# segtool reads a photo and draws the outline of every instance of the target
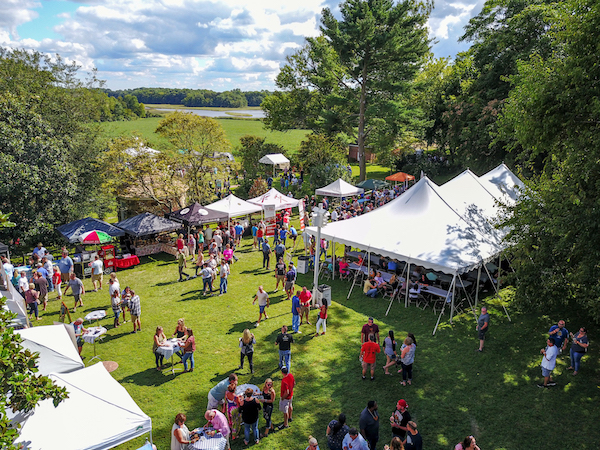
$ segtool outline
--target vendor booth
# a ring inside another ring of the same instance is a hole
[[[355,196],[364,193],[364,189],[353,186],[347,182],[340,178],[339,179],[322,188],[316,189],[315,194],[317,195],[340,198],[345,197]]]
[[[239,198],[232,194],[223,199],[208,205],[209,209],[223,213],[227,216],[227,219],[244,216],[259,212],[263,209],[261,207]]]
[[[182,228],[182,224],[150,213],[146,212],[120,222],[115,225],[124,231],[132,240],[132,251],[136,254],[127,256],[128,261],[135,263],[135,259],[139,265],[139,257],[164,252],[175,255],[177,251],[175,240],[169,234]],[[115,266],[119,267],[120,261],[115,260]]]
[[[208,223],[214,223],[228,220],[227,214],[219,211],[215,211],[196,202],[182,209],[170,213],[166,215],[167,218],[176,222],[183,223],[185,226],[190,227]]]
[[[299,200],[287,196],[282,194],[274,188],[269,190],[269,191],[262,195],[252,199],[249,199],[248,202],[259,206],[264,209],[266,207],[273,207],[277,210],[288,209],[298,206]]]
[[[17,423],[21,425],[15,444],[33,450],[51,450],[110,449],[152,431],[152,423],[150,417],[144,413],[127,392],[107,371],[101,362],[92,366],[69,373],[54,373],[49,376],[56,384],[67,389],[69,397],[54,408],[52,399],[42,400],[34,410],[26,414],[7,411],[13,424]]]
[[[270,165],[273,165],[273,175],[275,175],[276,168],[282,169],[289,168],[290,164],[290,160],[281,153],[271,154],[266,155],[259,159],[259,163]]]
[[[86,232],[97,230],[106,233],[112,237],[117,237],[126,235],[124,231],[108,223],[98,219],[87,217],[89,218],[80,219],[70,223],[57,227],[57,229],[65,238],[70,244],[78,243],[80,235]]]

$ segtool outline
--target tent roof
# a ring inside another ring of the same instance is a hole
[[[248,202],[258,205],[262,207],[267,206],[275,206],[276,211],[277,210],[290,208],[298,206],[299,200],[286,196],[278,191],[274,188],[272,188],[266,193],[253,199],[249,199]]]
[[[205,223],[212,223],[227,220],[227,214],[212,210],[196,202],[180,210],[174,211],[166,216],[170,219],[179,222],[181,222],[188,226],[192,226]]]
[[[364,191],[364,189],[355,187],[343,180],[344,179],[339,178],[337,180],[322,188],[316,189],[315,194],[323,196],[338,197],[353,196],[362,194]]]
[[[153,156],[161,153],[159,151],[146,146],[141,146],[139,147],[131,147],[126,149],[125,152],[126,153],[130,156],[135,157],[143,154],[147,154]]]
[[[492,242],[477,229],[476,225],[465,221],[445,200],[438,192],[436,185],[424,176],[411,189],[385,205],[373,211],[351,219],[330,223],[323,227],[321,232],[322,238],[374,252],[384,256],[397,259],[447,273],[464,273],[480,265],[496,255],[502,250],[501,246]],[[308,227],[308,232],[316,236],[316,228]]]
[[[228,218],[243,216],[261,211],[261,207],[248,202],[237,197],[232,194],[208,206],[210,209],[227,214]]]
[[[18,330],[17,331],[23,339],[22,346],[34,352],[39,352],[38,367],[40,374],[45,375],[52,373],[65,373],[84,368],[84,365],[64,325],[55,325],[41,326]]]
[[[15,326],[24,327],[30,326],[25,302],[22,296],[8,280],[4,271],[2,270],[0,274],[4,279],[5,283],[8,287],[8,291],[0,290],[0,297],[6,297],[6,302],[4,307],[18,316],[11,321],[11,325]]]
[[[503,163],[496,168],[481,176],[480,180],[485,187],[489,189],[492,194],[501,202],[511,205],[517,201],[522,189],[525,187],[524,183]],[[485,182],[489,182],[492,186],[488,187]]]
[[[362,188],[367,190],[371,190],[378,189],[389,186],[390,185],[386,181],[374,179],[367,179],[355,185],[360,188]]]
[[[398,172],[385,178],[386,180],[391,181],[399,182],[410,181],[415,180],[415,176],[402,172]]]
[[[168,232],[180,229],[183,224],[158,216],[148,212],[146,212],[120,222],[116,224],[117,227],[122,229],[128,234],[136,237],[165,232]]]
[[[26,448],[34,450],[50,450],[109,449],[142,435],[151,432],[151,419],[139,407],[124,388],[107,372],[102,363],[98,364],[66,374],[51,374],[50,378],[57,384],[67,388],[70,397],[62,402],[55,408],[51,398],[40,402],[31,415],[16,414],[12,419],[22,424],[20,435],[16,440],[16,444],[25,444]]]
[[[69,243],[74,243],[79,242],[78,239],[80,235],[86,232],[94,230],[102,231],[113,237],[126,235],[124,231],[108,223],[98,219],[88,217],[86,218],[80,219],[64,225],[57,227],[57,230],[67,239]]]
[[[488,189],[491,187],[489,183],[482,184],[479,178],[474,173],[467,169],[438,188],[438,192],[446,199],[449,205],[465,218],[469,222],[475,224],[491,238],[495,239],[496,242],[500,242],[504,234],[501,230],[495,229],[492,222],[500,213],[496,199]]]
[[[290,164],[290,160],[281,153],[271,154],[266,155],[259,159],[259,163],[280,166],[285,166]]]
[[[0,253],[4,253],[8,252],[9,248],[7,245],[1,242],[0,243]]]

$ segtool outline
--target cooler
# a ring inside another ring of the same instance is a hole
[[[299,256],[298,259],[297,272],[303,274],[307,274],[309,270],[309,265],[310,257],[308,256]]]

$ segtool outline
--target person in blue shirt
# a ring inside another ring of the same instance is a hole
[[[45,247],[44,248],[42,242],[38,243],[37,247],[33,249],[32,254],[38,255],[40,260],[43,257],[46,255],[47,251]]]
[[[555,345],[559,350],[561,352],[566,348],[568,340],[569,333],[565,326],[565,320],[559,320],[557,324],[552,326],[549,330],[549,337],[553,337],[555,341]]]
[[[244,231],[244,227],[239,223],[241,222],[237,222],[234,228],[235,228],[235,240],[236,246],[239,246],[241,241],[242,235]]]
[[[275,246],[276,261],[279,261],[280,258],[283,258],[286,250],[284,243],[280,242]]]
[[[285,247],[287,235],[287,230],[283,229],[285,228],[280,228],[279,231],[279,236],[281,243],[282,241]]]
[[[58,265],[61,273],[61,278],[64,282],[68,282],[70,273],[73,271],[74,264],[72,259],[68,256],[68,252],[64,251],[62,254],[62,258],[58,261]]]
[[[252,233],[253,241],[253,248],[256,249],[258,248],[258,237],[257,239],[258,227],[257,228],[256,224],[253,224],[251,229]]]

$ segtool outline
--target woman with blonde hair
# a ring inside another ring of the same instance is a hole
[[[268,436],[270,430],[274,429],[271,418],[272,413],[273,409],[273,404],[275,403],[276,393],[273,387],[273,382],[271,378],[267,378],[263,387],[262,390],[263,399],[261,401],[263,404],[263,416],[266,422],[265,432],[263,436],[264,437]]]
[[[164,360],[164,355],[158,352],[158,348],[165,345],[167,339],[164,333],[162,326],[157,326],[155,334],[153,338],[153,350],[155,357],[156,370],[160,371],[162,369]]]
[[[412,370],[414,359],[415,354],[416,346],[411,337],[407,337],[404,342],[401,348],[400,361],[401,362],[403,381],[400,383],[405,387],[407,382],[410,386],[412,383]]]
[[[318,442],[316,438],[315,438],[311,435],[309,435],[308,442],[309,440],[309,444],[306,450],[319,450]]]
[[[239,339],[240,355],[240,365],[237,370],[243,369],[244,357],[248,358],[251,373],[254,373],[253,366],[253,346],[256,342],[254,334],[249,331],[249,329],[244,329],[243,336]]]

